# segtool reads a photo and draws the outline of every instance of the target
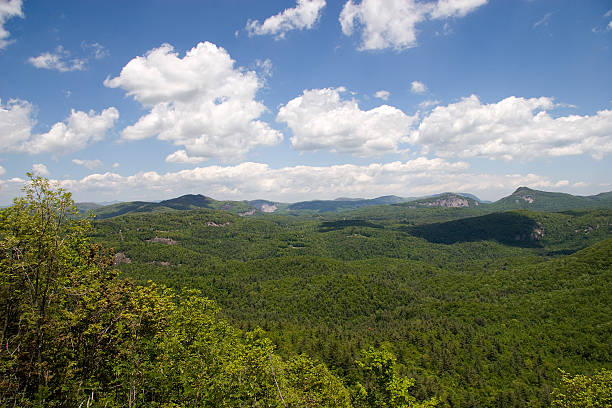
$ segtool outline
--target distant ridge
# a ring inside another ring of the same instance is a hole
[[[301,210],[307,210],[321,212],[333,212],[337,211],[355,209],[363,207],[378,205],[393,204],[405,202],[405,198],[392,195],[383,196],[372,199],[364,199],[340,198],[333,200],[316,200],[299,202],[288,205],[288,210],[298,211]]]
[[[288,204],[263,199],[239,201],[221,201],[199,194],[189,194],[157,202],[134,201],[105,205],[94,203],[77,203],[77,207],[83,215],[91,211],[99,218],[107,218],[132,213],[202,209],[220,210],[242,215],[250,215],[265,213],[313,212],[317,213],[347,211],[366,207],[386,205],[397,205],[410,208],[477,208],[485,212],[490,212],[523,209],[551,212],[593,208],[612,208],[612,191],[590,196],[576,196],[565,193],[541,191],[522,186],[516,189],[512,194],[493,203],[481,200],[473,194],[447,192],[419,198],[388,195],[369,199],[341,197],[331,200],[317,200],[305,201]]]
[[[478,200],[464,194],[450,193],[442,193],[442,194],[410,201],[404,205],[415,207],[439,207],[450,208],[473,207],[477,207],[481,204]]]
[[[255,209],[245,202],[235,201],[218,201],[200,194],[188,194],[179,197],[158,202],[145,202],[141,201],[125,202],[94,208],[93,212],[96,218],[103,219],[131,213],[155,212],[164,211],[175,211],[201,209],[209,209],[226,211],[239,214]],[[81,207],[81,204],[77,204],[77,208],[82,212],[86,212],[85,207]]]
[[[211,198],[198,194],[196,195],[192,194],[188,194],[172,199],[166,200],[159,202],[160,205],[179,210],[191,209],[200,208],[210,208],[212,204],[215,200]]]
[[[585,208],[608,208],[612,207],[612,192],[603,193],[591,196],[576,196],[565,193],[538,191],[527,187],[519,187],[510,195],[490,204],[490,208],[494,210],[528,209],[542,211],[562,211]]]

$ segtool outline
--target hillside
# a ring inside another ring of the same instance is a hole
[[[359,208],[378,205],[392,204],[406,201],[406,199],[396,196],[391,195],[374,198],[375,199],[363,199],[341,198],[333,200],[319,200],[307,201],[290,204],[287,208],[288,210],[293,211],[307,210],[319,212],[334,212]]]
[[[213,209],[231,212],[232,213],[242,213],[254,209],[254,207],[245,202],[233,201],[218,201],[202,195],[198,195],[188,194],[172,199],[156,202],[145,202],[141,201],[125,202],[104,206],[90,208],[98,219],[103,219],[131,213],[145,213],[154,212],[191,210],[201,208]]]
[[[576,196],[564,193],[548,192],[535,190],[525,187],[520,187],[509,196],[501,199],[491,204],[490,207],[496,211],[514,209],[527,209],[539,211],[562,211],[586,208],[612,208],[612,192],[598,194],[591,196]]]
[[[437,207],[408,208],[403,204],[362,208],[340,214],[329,213],[321,218],[285,217],[271,214],[261,218],[248,218],[211,210],[129,215],[96,222],[96,239],[121,251],[131,262],[117,264],[124,274],[144,284],[148,279],[177,288],[197,288],[222,306],[224,316],[242,329],[265,328],[284,357],[303,352],[319,358],[344,379],[359,376],[353,364],[365,346],[385,344],[398,358],[406,375],[416,378],[415,394],[420,400],[439,395],[443,406],[548,406],[551,388],[559,378],[558,367],[571,372],[589,372],[594,368],[612,366],[609,318],[611,295],[612,210],[586,210],[557,213],[522,211],[476,214],[480,207],[441,208]],[[387,216],[377,219],[355,216],[399,207],[409,219]],[[175,243],[153,242],[155,237],[171,240]]]
[[[369,215],[368,208],[381,207],[373,209],[371,213],[386,214],[392,217],[404,213],[406,209],[435,208],[456,208],[475,209],[471,214],[478,215],[500,211],[522,209],[538,211],[563,211],[586,208],[612,208],[612,192],[585,197],[561,193],[551,193],[520,187],[512,194],[493,203],[483,201],[474,195],[467,193],[444,193],[418,198],[405,198],[393,195],[383,196],[371,199],[353,198],[339,198],[332,200],[316,200],[293,203],[281,203],[263,199],[239,201],[220,201],[201,195],[190,194],[158,202],[146,202],[140,201],[116,203],[111,205],[103,205],[92,203],[77,203],[81,215],[86,215],[91,209],[99,220],[126,214],[168,211],[181,211],[201,208],[225,211],[245,216],[274,214],[291,215],[308,215],[315,216],[322,213],[349,212],[364,209]]]

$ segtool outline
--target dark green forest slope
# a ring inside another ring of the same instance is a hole
[[[557,212],[512,211],[494,212],[475,206],[452,208],[398,204],[366,207],[340,213],[246,217],[209,208],[206,197],[196,196],[167,201],[160,211],[131,213],[94,222],[77,216],[69,194],[51,188],[46,180],[34,177],[24,197],[0,212],[0,406],[179,407],[255,406],[268,407],[528,407],[608,406],[612,399],[612,209],[585,209]],[[448,194],[435,199],[456,200]]]
[[[476,196],[468,193],[445,193],[419,198],[412,197],[407,198],[390,195],[370,199],[354,198],[340,198],[333,200],[316,200],[299,202],[290,204],[274,202],[266,200],[238,201],[220,201],[198,194],[190,194],[175,198],[158,202],[144,202],[140,201],[124,202],[108,205],[100,205],[92,203],[80,203],[76,205],[84,216],[91,210],[98,219],[108,218],[128,214],[200,209],[201,208],[219,210],[247,216],[267,214],[301,216],[313,216],[321,213],[338,212],[342,213],[363,208],[368,213],[370,207],[379,207],[378,210],[385,212],[391,211],[400,212],[404,209],[425,208],[463,208],[470,209],[472,214],[485,214],[497,211],[525,209],[537,211],[562,211],[591,208],[608,209],[612,208],[612,191],[592,196],[576,196],[568,194],[534,190],[526,187],[520,187],[509,196],[492,203],[480,201]]]
[[[223,317],[245,330],[263,327],[284,357],[303,352],[322,361],[349,384],[364,380],[355,362],[366,347],[382,347],[397,355],[400,374],[417,379],[412,391],[418,399],[441,398],[440,406],[465,407],[488,406],[550,406],[552,387],[560,381],[559,368],[572,373],[590,373],[599,368],[612,368],[612,266],[612,210],[583,210],[549,213],[522,210],[484,214],[475,208],[414,208],[403,204],[364,208],[315,218],[278,216],[247,218],[210,210],[132,215],[97,221],[94,238],[114,248],[123,255],[118,259],[120,271],[142,283],[151,280],[176,288],[197,288],[221,305]]]
[[[178,294],[164,286],[149,282],[141,286],[120,277],[112,265],[112,253],[90,241],[91,227],[89,219],[79,219],[69,193],[52,189],[45,179],[33,178],[23,198],[16,200],[13,206],[0,210],[0,406],[5,407],[255,407],[428,407],[437,405],[435,397],[420,404],[408,391],[415,381],[401,375],[395,356],[388,349],[365,348],[354,363],[359,380],[349,382],[330,372],[326,366],[304,354],[280,355],[261,329],[241,331],[220,317],[218,306],[195,289],[184,289]]]

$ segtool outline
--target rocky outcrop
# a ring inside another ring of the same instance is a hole
[[[231,222],[226,222],[219,224],[218,224],[214,222],[210,221],[205,223],[207,224],[205,225],[212,227],[225,227],[231,224],[229,223]]]
[[[261,207],[261,211],[265,213],[271,213],[276,211],[278,206],[274,205],[263,204]]]
[[[169,245],[177,245],[175,244],[179,243],[171,238],[164,238],[157,237],[147,240],[147,242],[156,243],[161,243]]]
[[[122,263],[129,264],[131,263],[131,259],[121,252],[114,254],[112,262],[113,266],[115,266]]]
[[[522,201],[521,200],[530,204],[534,203],[535,199],[532,195],[522,195],[514,201],[518,204]]]
[[[247,211],[239,213],[238,215],[242,217],[247,216],[249,216],[255,214],[256,210],[257,209],[251,209]]]
[[[453,208],[466,207],[470,207],[470,202],[467,198],[455,195],[451,195],[442,197],[436,199],[425,203],[424,204],[430,207],[444,207]],[[479,204],[475,201],[474,201],[475,205]]]

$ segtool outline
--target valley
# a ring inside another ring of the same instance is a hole
[[[382,347],[396,355],[403,374],[416,380],[412,393],[420,400],[438,397],[442,406],[550,406],[552,389],[560,380],[559,368],[571,373],[589,373],[598,368],[612,368],[612,331],[610,311],[612,307],[612,210],[603,195],[585,198],[520,189],[510,197],[488,205],[460,195],[470,206],[446,207],[448,196],[325,212],[327,201],[319,212],[309,208],[297,213],[288,209],[272,213],[258,212],[249,217],[209,208],[128,213],[118,217],[95,220],[94,239],[130,259],[116,264],[123,275],[143,284],[152,281],[178,290],[195,289],[221,306],[223,317],[244,330],[262,327],[284,357],[304,353],[319,360],[350,385],[362,378],[354,363],[368,346]],[[503,210],[514,202],[515,209]]]

